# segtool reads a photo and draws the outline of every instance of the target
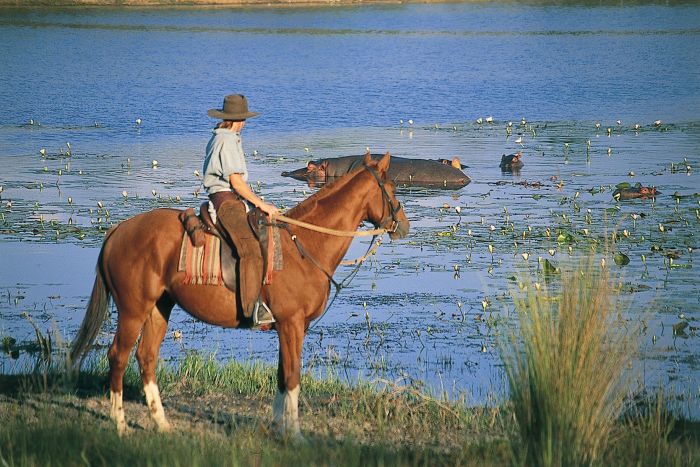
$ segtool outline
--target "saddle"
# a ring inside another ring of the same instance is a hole
[[[224,285],[233,292],[237,292],[236,282],[237,276],[236,271],[238,260],[233,243],[226,232],[215,225],[208,211],[208,201],[200,206],[199,216],[192,207],[179,214],[179,218],[193,247],[202,247],[206,244],[208,235],[220,238],[220,255],[221,277]],[[282,259],[278,228],[269,224],[264,213],[255,208],[248,215],[248,224],[260,244],[263,260],[264,284],[271,284],[273,271],[278,271],[282,269]]]

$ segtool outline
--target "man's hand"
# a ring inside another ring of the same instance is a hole
[[[271,204],[263,202],[263,203],[258,206],[259,209],[267,214],[272,217],[273,217],[279,214],[279,212],[278,208]]]

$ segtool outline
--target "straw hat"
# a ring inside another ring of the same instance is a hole
[[[226,120],[243,120],[257,116],[259,112],[249,112],[247,101],[244,95],[238,94],[233,94],[225,96],[222,109],[212,109],[208,110],[208,115],[211,117]]]

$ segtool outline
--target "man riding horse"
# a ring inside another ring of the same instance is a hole
[[[246,318],[251,318],[256,303],[259,297],[263,271],[262,255],[259,243],[248,224],[247,213],[254,207],[273,217],[279,211],[275,206],[264,201],[256,195],[248,184],[248,173],[241,140],[241,133],[248,118],[256,117],[258,113],[249,111],[246,97],[239,94],[225,96],[222,109],[209,109],[208,116],[222,120],[216,126],[206,148],[206,155],[203,166],[203,184],[209,195],[209,211],[214,222],[225,230],[235,247],[239,258],[238,275],[240,297],[243,314]]]

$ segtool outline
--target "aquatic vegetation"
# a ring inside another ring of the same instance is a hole
[[[700,211],[691,187],[696,172],[686,173],[683,155],[670,155],[669,160],[680,161],[673,171],[667,160],[643,159],[650,166],[630,165],[628,156],[661,137],[684,138],[699,131],[693,124],[671,126],[662,134],[642,124],[638,139],[630,128],[603,121],[602,134],[596,137],[593,122],[518,121],[478,127],[474,120],[410,128],[417,140],[429,143],[448,155],[470,145],[495,149],[468,158],[474,185],[453,193],[399,186],[399,196],[413,222],[411,237],[404,243],[383,245],[377,256],[368,261],[350,288],[342,292],[328,316],[309,331],[310,347],[306,363],[335,362],[349,377],[421,378],[430,389],[445,387],[452,398],[466,391],[479,400],[484,386],[504,387],[495,349],[496,336],[511,329],[515,316],[507,288],[557,291],[561,287],[560,276],[568,259],[596,254],[596,268],[614,273],[624,268],[626,282],[619,292],[625,300],[658,303],[641,338],[650,343],[645,355],[658,372],[664,372],[664,362],[690,354],[697,347],[697,305],[686,300],[698,278],[692,262]],[[135,214],[156,208],[195,206],[201,203],[201,177],[188,149],[178,157],[148,150],[110,154],[82,152],[87,143],[67,134],[58,141],[72,140],[70,161],[64,143],[34,142],[32,148],[47,147],[45,159],[34,151],[15,181],[4,181],[0,211],[0,235],[5,242],[69,243],[87,247],[84,254],[89,257],[112,225]],[[252,357],[267,359],[274,337],[249,339],[250,346],[239,346],[223,335],[215,339],[210,327],[195,327],[174,312],[171,330],[182,332],[163,345],[165,358],[180,359],[187,350],[200,349],[217,341],[222,359]],[[259,153],[267,155],[251,161],[251,180],[270,178],[269,172],[295,166],[306,157],[304,146],[320,153],[338,143],[301,138],[289,143],[290,151],[261,143]],[[616,184],[632,170],[643,180],[678,194],[616,203],[612,196]],[[494,164],[495,156],[519,149],[513,138],[503,141],[504,127],[523,139],[531,163],[522,175],[502,174]],[[292,205],[313,191],[274,181],[251,185],[279,205]],[[409,155],[416,142],[391,130],[363,130],[362,137],[372,141],[390,140]],[[50,301],[37,290],[36,307],[48,306],[48,314],[64,319],[61,307],[82,308],[74,297]],[[686,313],[685,346],[674,346],[672,328],[680,311]],[[691,360],[681,360],[679,382],[695,374],[697,365]],[[23,345],[33,338],[31,332],[15,332],[23,326],[12,323],[9,331]],[[533,273],[533,284],[509,278]],[[624,312],[621,317],[634,325],[640,318]],[[606,127],[613,128],[611,145],[604,134]],[[607,160],[606,148],[613,147],[616,157]],[[452,366],[441,365],[447,353],[452,357]],[[381,251],[391,248],[391,262]],[[15,309],[8,305],[0,305],[10,313]]]

